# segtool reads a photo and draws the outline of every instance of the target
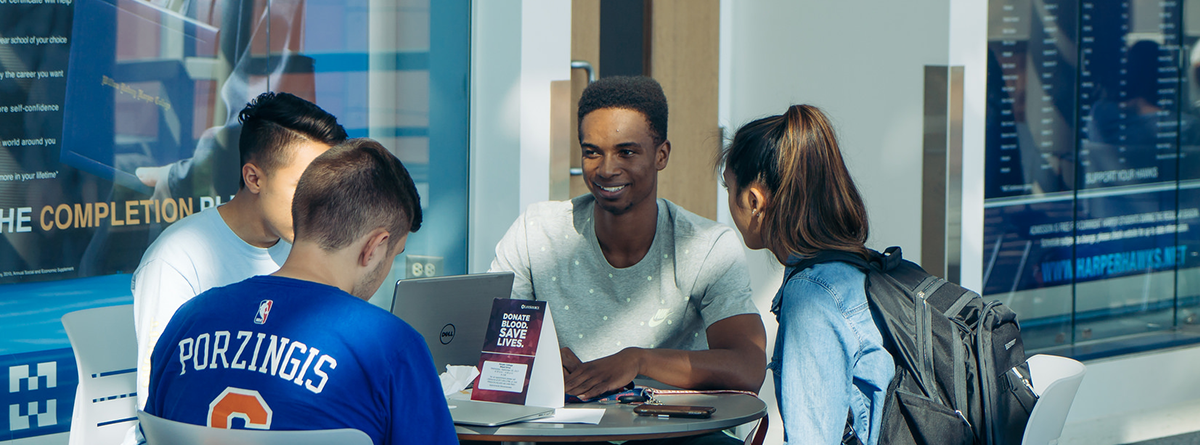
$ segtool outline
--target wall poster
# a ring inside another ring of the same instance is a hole
[[[59,318],[80,309],[131,303],[129,280],[147,246],[173,222],[228,201],[239,189],[238,112],[260,92],[281,90],[305,98],[334,114],[352,137],[373,137],[402,159],[420,189],[427,225],[409,240],[408,251],[437,262],[439,274],[466,272],[468,88],[470,7],[469,1],[259,0],[0,0],[0,381],[10,382],[0,396],[0,442],[69,431],[77,378],[74,359]],[[403,257],[392,275],[404,276]]]

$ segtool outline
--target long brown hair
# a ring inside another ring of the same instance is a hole
[[[761,185],[769,194],[763,213],[762,237],[767,247],[774,252],[784,252],[804,258],[825,250],[844,251],[866,256],[868,252],[864,244],[868,236],[868,219],[864,203],[844,163],[833,128],[825,115],[815,107],[807,105],[792,105],[785,114],[759,119],[743,126],[736,133],[731,144],[721,154],[721,164],[733,172],[737,182],[731,190],[735,193],[752,184]]]

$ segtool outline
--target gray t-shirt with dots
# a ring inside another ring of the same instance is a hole
[[[739,239],[730,227],[701,217],[663,199],[658,199],[658,219],[654,240],[646,256],[635,265],[620,269],[610,266],[599,246],[592,221],[594,197],[588,194],[563,202],[545,202],[531,205],[499,242],[490,271],[512,271],[515,275],[512,298],[533,299],[549,302],[561,346],[570,347],[581,360],[588,361],[613,354],[627,347],[707,350],[706,329],[713,323],[734,315],[758,312],[752,301],[745,256]]]

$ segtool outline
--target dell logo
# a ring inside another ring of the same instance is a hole
[[[452,324],[446,324],[441,331],[440,338],[440,342],[444,345],[448,344],[454,339],[455,333],[455,326]]]

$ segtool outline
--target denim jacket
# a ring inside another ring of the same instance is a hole
[[[853,266],[839,262],[818,264],[798,273],[783,284],[773,301],[771,310],[779,323],[772,360],[768,366],[773,372],[776,395],[785,430],[785,441],[794,444],[840,444],[849,411],[853,418],[853,428],[865,445],[877,445],[886,390],[894,374],[894,364],[891,355],[882,347],[882,337],[866,301],[864,273]],[[793,270],[788,267],[785,277]]]

